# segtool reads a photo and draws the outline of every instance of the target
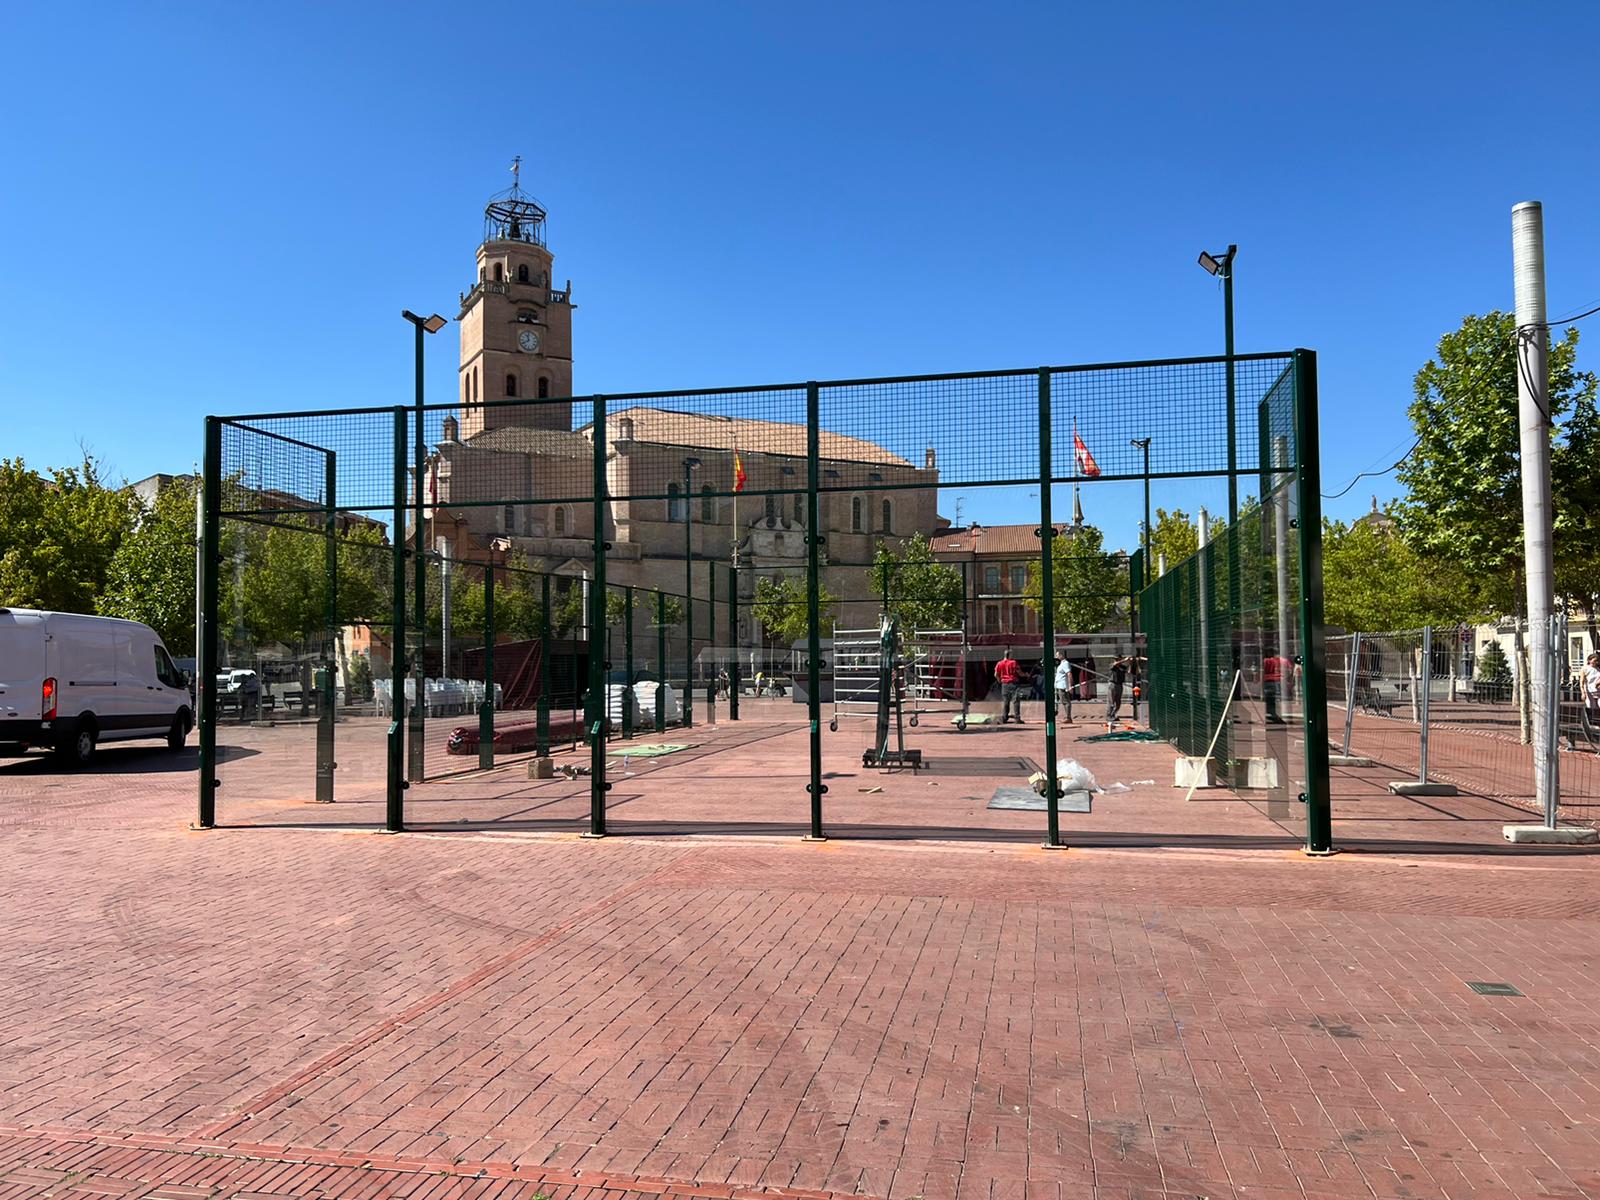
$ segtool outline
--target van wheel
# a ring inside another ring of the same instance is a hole
[[[96,745],[96,730],[92,722],[85,720],[79,723],[75,731],[69,739],[57,746],[58,753],[70,766],[79,767],[86,766],[92,761]]]
[[[185,712],[181,712],[175,715],[167,736],[167,746],[170,751],[181,752],[184,748],[189,727]]]

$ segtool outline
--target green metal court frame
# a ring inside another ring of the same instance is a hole
[[[1298,351],[680,391],[425,406],[421,419],[405,405],[207,417],[201,535],[199,703],[201,756],[199,826],[217,825],[216,677],[227,647],[252,633],[227,629],[222,599],[233,529],[255,524],[321,540],[332,603],[323,626],[304,633],[324,642],[353,615],[346,592],[365,590],[372,612],[385,585],[375,575],[347,588],[343,541],[363,531],[363,562],[386,560],[391,722],[387,733],[386,828],[405,829],[407,677],[422,698],[421,638],[407,633],[424,609],[414,557],[428,545],[406,522],[425,483],[412,460],[417,443],[442,452],[448,417],[536,431],[526,437],[552,446],[543,472],[489,470],[477,494],[450,497],[449,509],[585,513],[590,560],[586,627],[606,630],[612,505],[671,514],[730,497],[793,499],[804,515],[808,750],[807,837],[827,837],[822,744],[822,578],[831,564],[826,511],[848,497],[931,489],[1037,487],[1042,646],[1053,647],[1053,487],[1087,483],[1072,443],[1086,429],[1100,447],[1094,480],[1252,479],[1262,499],[1215,543],[1159,578],[1144,564],[1139,616],[1150,653],[1150,725],[1186,753],[1201,753],[1231,691],[1253,713],[1267,697],[1268,658],[1287,658],[1298,712],[1247,737],[1296,793],[1287,803],[1309,852],[1331,850],[1323,647],[1316,355]],[[607,836],[605,740],[621,731],[608,718],[609,657],[600,646],[588,654],[584,723],[590,747],[590,836]],[[667,594],[634,581],[618,581],[632,596],[654,597],[660,668],[667,670]],[[1051,688],[1045,723],[1046,774],[1056,787],[1056,700]],[[1046,846],[1064,845],[1058,812],[1050,805],[1042,832]],[[735,564],[708,558],[711,573],[727,568],[727,603],[739,603]],[[734,485],[730,464],[740,456],[758,467],[752,485]],[[699,603],[714,614],[714,582],[703,596],[683,594],[685,626]],[[687,683],[694,684],[698,640],[691,631],[684,643]],[[545,576],[542,638],[548,666],[550,579]],[[1269,638],[1261,614],[1269,608],[1279,616]],[[699,469],[700,493],[690,494],[690,461]],[[1124,448],[1137,436],[1156,439],[1142,448]],[[696,562],[692,528],[685,561]]]

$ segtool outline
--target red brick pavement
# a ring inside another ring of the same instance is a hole
[[[302,827],[187,832],[194,780],[158,751],[112,748],[100,772],[64,779],[32,761],[0,766],[0,818],[8,868],[0,905],[0,1196],[552,1196],[859,1194],[884,1197],[1600,1196],[1600,1019],[1596,1019],[1597,858],[1484,852],[1500,837],[1492,810],[1405,808],[1365,772],[1340,772],[1341,826],[1372,852],[1306,860],[1257,804],[1226,795],[1182,806],[1169,787],[1106,798],[1089,822],[1068,818],[1067,836],[1109,844],[1062,854],[1037,848],[1040,813],[990,813],[920,779],[897,776],[877,795],[835,778],[840,826],[889,839],[806,845],[791,837],[634,837],[584,843],[568,835],[511,835],[529,798],[510,767],[493,779],[415,789],[442,831],[459,811],[493,831],[384,837],[310,822],[346,817],[345,808],[295,805],[296,782],[234,770],[223,801],[255,818],[293,813]],[[790,786],[729,754],[663,768],[639,800],[638,832],[668,829],[691,800],[710,811],[754,790],[758,807],[724,811],[727,825],[757,835]],[[1095,770],[1133,781],[1165,752],[1139,745],[1096,748]],[[1115,848],[1137,817],[1165,848]],[[1509,981],[1523,997],[1475,996],[1467,980]],[[421,798],[432,787],[467,790],[460,800]]]

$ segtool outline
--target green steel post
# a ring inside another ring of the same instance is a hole
[[[635,680],[634,661],[634,595],[632,586],[624,586],[623,593],[625,605],[624,650],[625,663],[624,682],[621,700],[621,728],[623,739],[631,739],[633,735],[633,688]]]
[[[322,684],[318,714],[315,784],[315,800],[319,803],[334,802],[335,741],[334,710],[336,697],[335,678],[337,625],[337,594],[338,550],[336,520],[336,459],[333,450],[325,453],[324,510],[325,562],[325,622]]]
[[[736,721],[740,719],[739,688],[740,673],[737,600],[738,584],[737,564],[731,564],[729,570],[729,587],[727,619],[731,649],[729,675],[729,720]]]
[[[1229,507],[1228,530],[1233,531],[1238,523],[1238,494],[1236,374],[1234,324],[1234,268],[1237,246],[1229,244],[1224,281],[1225,305],[1225,352],[1228,358],[1226,383],[1228,454],[1228,503]],[[1237,553],[1230,553],[1228,563],[1228,596],[1230,611],[1227,625],[1230,630],[1240,621],[1241,599],[1240,566]],[[1230,650],[1227,660],[1230,678],[1240,665],[1232,649],[1233,638],[1229,637]],[[1215,675],[1217,661],[1213,659],[1210,664]]]
[[[393,574],[392,581],[391,680],[393,706],[387,741],[386,816],[385,828],[389,832],[401,832],[404,828],[405,755],[404,750],[406,701],[405,690],[407,668],[405,647],[406,635],[406,582],[404,535],[406,516],[405,494],[407,483],[407,408],[398,405],[394,410],[392,545]]]
[[[823,828],[822,798],[827,789],[822,780],[821,713],[820,581],[822,536],[820,514],[820,393],[816,382],[807,382],[807,582],[806,595],[808,620],[807,651],[810,782],[808,786],[810,801],[810,840],[826,840]]]
[[[657,595],[658,661],[658,683],[654,719],[654,729],[657,734],[664,733],[666,728],[665,717],[665,690],[668,685],[668,643],[666,613],[666,594],[658,590]]]
[[[495,700],[494,686],[494,648],[497,636],[495,613],[495,575],[494,551],[491,547],[485,572],[484,589],[484,681],[485,693],[479,708],[479,744],[478,765],[480,770],[488,770],[494,766]]]
[[[540,630],[540,684],[536,716],[536,754],[546,758],[550,753],[549,731],[551,680],[553,668],[551,658],[550,591],[550,575],[542,574]]]
[[[711,724],[716,724],[715,696],[716,686],[716,591],[715,586],[716,564],[708,560],[708,651],[711,656],[710,674],[707,680],[707,719]]]
[[[1297,513],[1300,550],[1302,701],[1304,735],[1306,740],[1307,806],[1307,849],[1314,853],[1329,853],[1333,849],[1326,692],[1326,650],[1324,637],[1323,568],[1321,529],[1317,358],[1311,350],[1296,350],[1296,391]]]
[[[1051,385],[1049,370],[1041,367],[1039,374],[1040,527],[1038,532],[1041,544],[1041,599],[1042,669],[1048,672],[1050,683],[1046,690],[1045,715],[1045,738],[1047,818],[1047,848],[1060,848],[1063,844],[1060,837],[1057,759],[1056,702],[1054,683],[1055,634],[1053,602],[1053,543],[1054,537],[1051,490],[1052,474]]]
[[[216,416],[205,418],[201,516],[199,581],[201,604],[196,686],[199,710],[199,773],[198,827],[215,827],[215,793],[218,786],[216,747],[216,681],[220,664],[218,592],[220,562],[222,423]]]
[[[414,470],[413,535],[412,545],[414,601],[413,614],[415,654],[411,664],[415,678],[416,700],[411,713],[409,731],[408,779],[416,783],[425,777],[425,721],[426,625],[425,608],[426,569],[424,538],[423,482],[426,450],[424,428],[424,328],[421,322],[413,321],[415,332]]]
[[[607,496],[606,461],[606,402],[604,396],[595,396],[593,403],[593,534],[594,578],[590,595],[588,648],[589,652],[591,819],[588,837],[606,836],[606,813],[605,794],[609,787],[606,776],[607,729],[609,714],[606,650],[609,644],[606,619],[606,553],[610,546],[606,539]]]
[[[682,728],[691,728],[693,723],[694,641],[693,631],[692,544],[693,508],[690,499],[692,472],[687,460],[684,465],[684,484],[683,495],[685,530],[685,583],[686,669],[685,684],[682,708]]]

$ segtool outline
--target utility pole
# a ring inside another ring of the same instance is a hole
[[[1548,330],[1546,312],[1542,203],[1530,200],[1512,209],[1521,474],[1527,613],[1533,642],[1530,673],[1535,789],[1548,830],[1556,825],[1558,772],[1553,725],[1549,718],[1552,693],[1550,639],[1553,599],[1552,497],[1550,471],[1550,431],[1548,384]]]

